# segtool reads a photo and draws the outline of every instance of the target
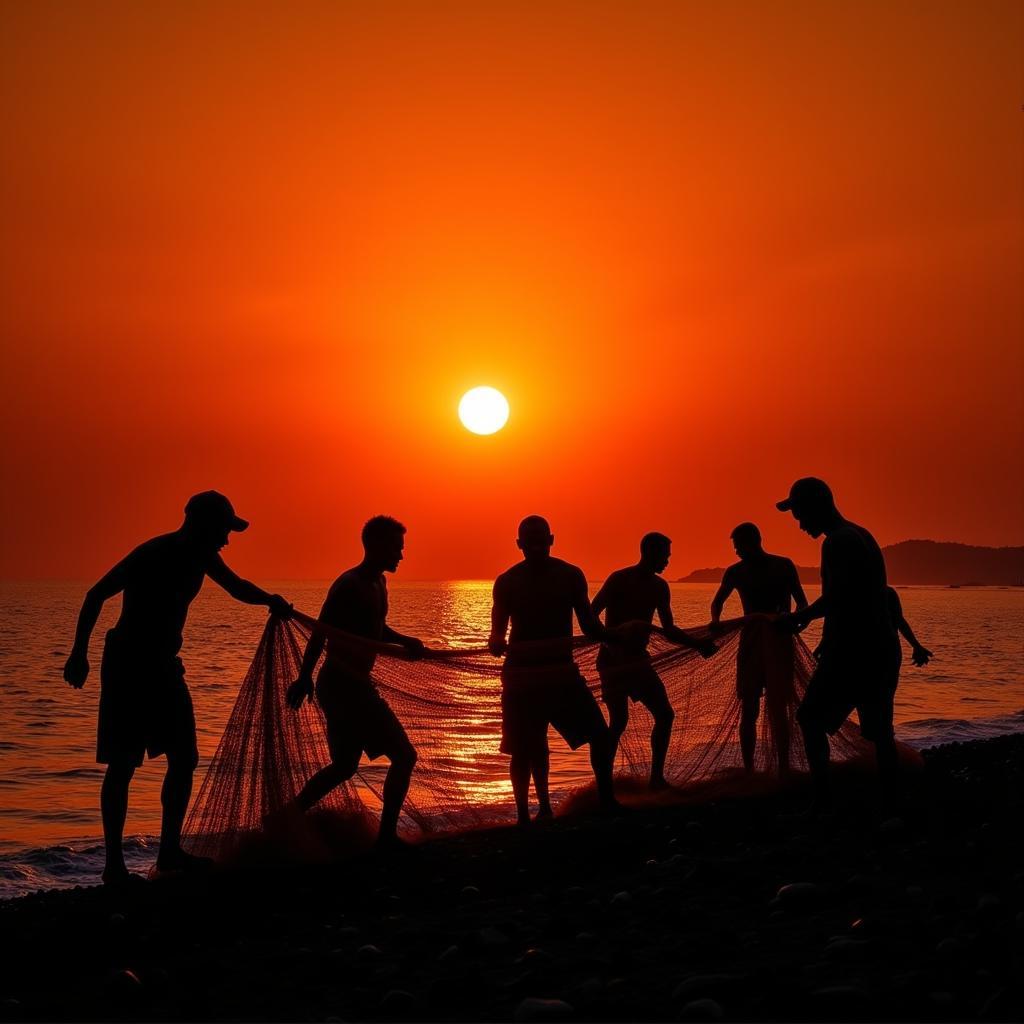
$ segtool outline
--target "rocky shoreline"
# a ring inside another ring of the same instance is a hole
[[[41,893],[0,904],[6,952],[0,967],[0,1011],[7,1020],[515,1020],[940,1021],[1021,1019],[1024,874],[1019,834],[1024,798],[1024,734],[927,750],[913,785],[913,809],[903,818],[882,820],[874,809],[872,776],[860,768],[840,773],[838,814],[818,823],[795,816],[808,800],[803,782],[778,792],[740,782],[672,801],[640,802],[614,820],[587,813],[585,795],[551,827],[525,834],[503,827],[439,838],[384,862],[365,856],[330,865],[222,871],[200,879],[167,879],[118,898],[98,888]]]

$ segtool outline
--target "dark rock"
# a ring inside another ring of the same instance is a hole
[[[723,1008],[717,1001],[709,998],[704,998],[688,1002],[682,1008],[679,1015],[679,1021],[696,1022],[712,1022],[724,1020],[725,1014]]]
[[[856,985],[824,987],[812,990],[810,1002],[815,1012],[821,1015],[822,1019],[841,1021],[858,1021],[866,1019],[871,1003],[870,996],[866,990]]]
[[[104,991],[108,997],[119,1001],[136,999],[141,995],[143,987],[140,978],[131,969],[120,969],[110,971],[105,978]]]
[[[610,902],[610,906],[621,908],[627,908],[632,904],[633,900],[632,895],[627,891],[620,891],[613,895]]]
[[[856,961],[864,960],[870,952],[872,946],[867,940],[836,937],[828,943],[825,952],[825,958],[831,960]]]
[[[513,1014],[513,1021],[518,1022],[529,1022],[560,1021],[571,1019],[574,1013],[573,1007],[563,1000],[529,997],[522,1000],[516,1007]]]
[[[670,999],[674,1006],[714,995],[720,996],[744,981],[743,975],[720,973],[715,974],[695,975],[685,979],[675,986]]]
[[[383,954],[380,948],[372,944],[366,944],[359,947],[356,954],[362,959],[369,960],[379,959]]]
[[[478,939],[483,946],[490,947],[505,945],[510,941],[508,936],[500,930],[492,926],[485,926],[478,931]]]
[[[404,1018],[412,1018],[417,1012],[417,1001],[414,995],[409,991],[400,989],[392,989],[385,993],[380,1002],[380,1010],[388,1016]]]
[[[999,915],[1003,908],[1003,903],[999,896],[990,893],[984,894],[979,898],[975,909],[980,917],[994,917]]]
[[[524,951],[522,955],[516,959],[515,963],[521,966],[535,968],[541,968],[549,966],[554,963],[554,958],[547,950],[537,947],[531,947]]]
[[[789,908],[806,908],[817,904],[821,901],[822,893],[821,887],[814,883],[806,882],[799,882],[782,885],[778,890],[777,897],[782,906]]]

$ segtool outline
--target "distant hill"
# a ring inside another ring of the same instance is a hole
[[[985,585],[994,586],[1024,586],[1024,547],[1005,547],[995,548],[926,540],[908,540],[883,548],[890,583],[897,585],[928,585],[951,586]],[[720,582],[724,568],[707,568],[696,570],[676,582]],[[801,582],[813,585],[819,582],[818,567],[797,566]]]

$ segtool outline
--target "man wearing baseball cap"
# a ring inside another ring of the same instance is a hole
[[[874,743],[885,802],[897,799],[898,758],[893,731],[893,702],[899,669],[899,640],[889,614],[886,571],[882,551],[868,530],[844,518],[838,511],[830,487],[820,479],[809,477],[795,481],[787,498],[777,503],[779,511],[790,511],[802,530],[815,538],[825,535],[821,550],[822,594],[813,604],[782,617],[781,623],[797,630],[816,618],[824,618],[818,664],[797,713],[815,789],[815,809],[826,809],[829,804],[829,736],[837,731],[856,707],[862,735]]]
[[[202,866],[204,861],[182,851],[180,837],[198,758],[195,718],[179,652],[188,609],[207,576],[242,603],[267,606],[273,614],[287,617],[292,609],[282,596],[269,594],[231,571],[219,555],[231,532],[246,530],[249,522],[237,516],[227,497],[212,490],[194,495],[186,504],[184,521],[177,531],[153,538],[133,550],[88,591],[79,616],[74,645],[64,669],[64,678],[72,687],[82,688],[89,673],[88,643],[105,601],[123,592],[122,612],[115,626],[107,633],[101,666],[97,761],[107,765],[100,795],[106,855],[103,882],[114,885],[132,880],[123,857],[122,842],[130,780],[148,752],[150,759],[166,753],[167,769],[161,793],[163,814],[157,868],[162,871],[187,870]]]

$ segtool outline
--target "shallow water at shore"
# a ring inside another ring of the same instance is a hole
[[[102,852],[98,848],[98,789],[102,770],[94,761],[98,668],[103,633],[116,619],[118,601],[111,602],[97,626],[91,651],[92,675],[83,691],[71,691],[60,678],[85,586],[79,583],[0,583],[0,668],[5,684],[0,693],[0,828],[0,895],[94,880]],[[919,748],[944,742],[981,738],[1024,729],[1024,640],[1024,590],[901,588],[905,613],[919,637],[937,656],[929,666],[918,670],[906,659],[895,709],[899,739]],[[262,609],[238,605],[208,582],[189,616],[183,653],[196,707],[203,770],[216,745],[265,621]],[[490,582],[407,583],[396,579],[391,583],[391,619],[396,628],[419,635],[431,646],[480,646],[487,633],[490,605]],[[161,759],[142,766],[133,785],[128,832],[136,836],[129,853],[135,867],[146,867],[153,859],[149,837],[158,830]],[[552,743],[552,789],[560,793],[587,782],[590,777],[585,752],[569,753],[560,742]],[[705,623],[713,585],[673,584],[676,619],[681,625]],[[318,611],[327,581],[267,583],[308,612]],[[510,801],[507,778],[497,773],[490,791],[498,802]]]

